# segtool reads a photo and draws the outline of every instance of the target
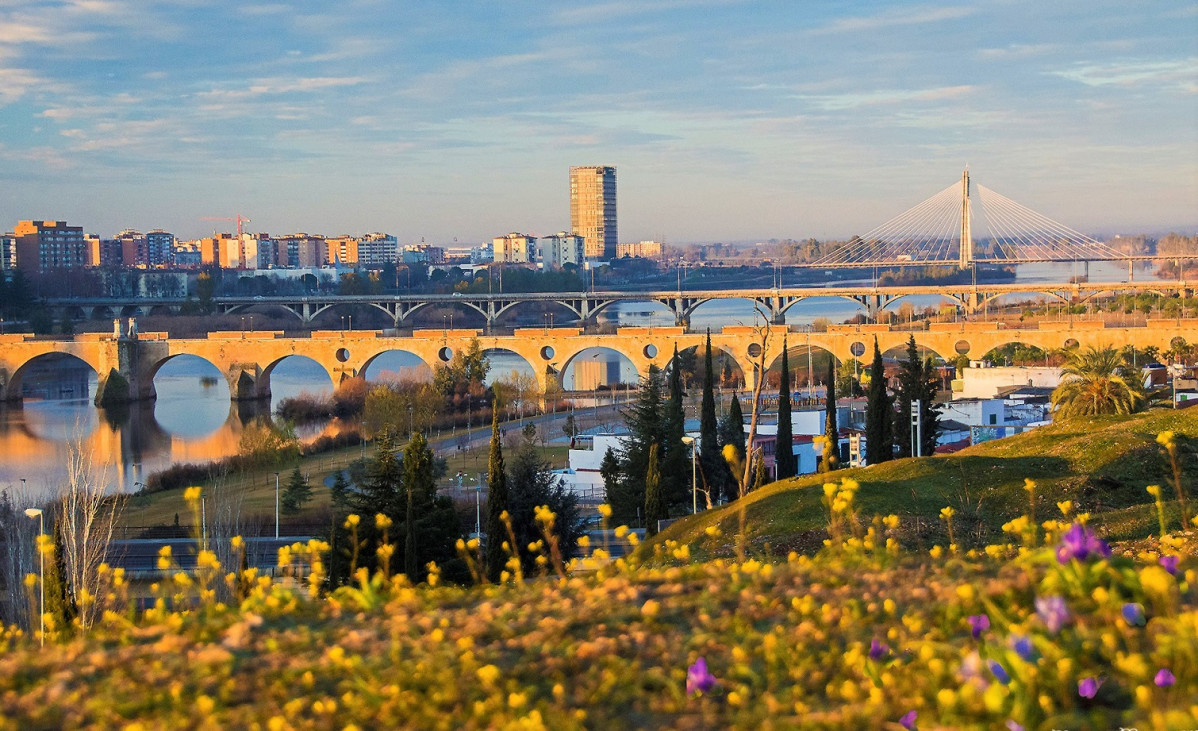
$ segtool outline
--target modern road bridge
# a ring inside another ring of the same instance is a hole
[[[427,308],[455,308],[474,312],[485,318],[488,330],[496,325],[500,317],[523,306],[554,305],[565,309],[581,322],[592,321],[597,314],[615,303],[648,302],[663,304],[673,314],[675,325],[686,326],[698,306],[717,300],[748,300],[775,325],[784,323],[787,310],[797,303],[815,298],[839,298],[858,303],[870,317],[905,298],[915,296],[939,296],[966,315],[978,313],[999,298],[1012,295],[1040,296],[1067,304],[1075,304],[1118,293],[1149,293],[1167,297],[1193,295],[1194,283],[1183,280],[1131,282],[1104,282],[863,287],[804,287],[763,289],[646,291],[642,292],[614,291],[539,293],[427,295],[319,295],[232,297],[216,297],[212,304],[219,313],[249,313],[270,306],[291,312],[302,324],[309,324],[322,313],[343,306],[373,307],[387,314],[396,328],[411,324],[414,315]],[[187,301],[181,298],[82,298],[46,300],[57,316],[69,315],[77,319],[107,319],[179,311]]]

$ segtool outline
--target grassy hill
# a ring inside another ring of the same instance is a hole
[[[1002,524],[1028,511],[1028,494],[1024,488],[1025,477],[1036,481],[1035,512],[1038,521],[1059,516],[1057,501],[1073,500],[1077,512],[1090,512],[1095,529],[1112,540],[1131,539],[1158,532],[1153,498],[1144,491],[1148,484],[1164,485],[1166,498],[1172,500],[1172,474],[1167,455],[1155,439],[1159,433],[1172,430],[1178,437],[1183,486],[1188,484],[1191,503],[1198,501],[1198,409],[1153,411],[1128,417],[1101,417],[1057,423],[1009,438],[974,446],[951,455],[902,460],[825,475],[809,475],[773,483],[745,497],[747,539],[751,547],[785,553],[792,550],[809,553],[822,545],[827,518],[821,486],[831,479],[853,478],[861,485],[856,501],[862,516],[898,514],[904,527],[904,545],[922,548],[948,541],[938,512],[945,506],[953,506],[956,539],[966,546],[983,545],[1001,535]],[[738,507],[733,504],[678,521],[661,534],[658,541],[673,540],[699,546],[703,555],[729,555],[732,551],[731,537],[738,532]],[[708,538],[705,529],[719,525],[721,537]],[[1176,530],[1179,512],[1172,501],[1171,525]]]

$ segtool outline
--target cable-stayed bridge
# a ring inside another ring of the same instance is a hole
[[[1031,209],[982,185],[977,185],[976,210],[969,170],[965,170],[959,181],[814,262],[799,266],[822,268],[918,266],[954,264],[963,269],[979,264],[1009,264],[1055,262],[1165,260],[1198,259],[1198,254],[1128,255]]]

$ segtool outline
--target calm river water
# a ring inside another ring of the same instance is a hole
[[[156,377],[157,401],[133,411],[116,427],[90,403],[96,387],[96,373],[79,361],[38,362],[25,379],[27,397],[22,407],[0,407],[0,488],[37,496],[54,490],[64,477],[68,443],[80,443],[91,454],[94,465],[114,490],[133,490],[152,473],[178,462],[205,462],[237,453],[245,416],[231,407],[226,382],[216,368],[202,359],[182,356],[165,364]],[[271,413],[281,399],[303,394],[328,395],[333,385],[322,367],[300,356],[283,360],[273,371]],[[698,308],[690,321],[694,330],[753,323],[755,314],[749,301],[714,301]],[[792,325],[809,324],[820,316],[836,323],[852,317],[858,312],[856,304],[838,298],[806,300],[793,306],[786,315]],[[662,306],[651,303],[628,303],[611,307],[600,319],[624,326],[673,325],[673,316]],[[366,375],[370,380],[386,377],[428,377],[428,369],[407,353],[393,352],[377,358]],[[1079,265],[1031,265],[1019,267],[1018,282],[1061,281],[1083,272]],[[512,353],[491,353],[491,379],[505,377],[513,371],[532,374],[531,366]],[[1091,280],[1118,281],[1126,277],[1125,266],[1095,263],[1090,269]],[[630,364],[612,351],[598,350],[583,356],[620,363],[621,380],[635,381],[636,375]],[[308,439],[336,431],[336,424],[318,424],[301,429],[300,438]],[[940,297],[909,298],[915,307],[937,306]],[[572,366],[562,374],[566,389],[573,386]],[[1154,278],[1146,267],[1136,272],[1136,280]]]

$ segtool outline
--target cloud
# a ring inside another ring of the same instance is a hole
[[[895,89],[833,95],[803,95],[799,97],[810,102],[819,109],[826,111],[838,111],[868,107],[884,106],[912,102],[923,102],[957,98],[972,94],[977,87],[970,85],[957,85],[918,90]]]
[[[283,77],[256,79],[248,87],[239,89],[215,89],[199,92],[194,96],[198,98],[215,102],[244,100],[271,95],[278,95],[292,93],[310,93],[338,87],[356,86],[367,82],[368,78],[360,76],[351,76],[347,77]]]
[[[978,50],[977,54],[980,58],[988,60],[1009,60],[1029,58],[1051,53],[1059,48],[1058,44],[1045,43],[1035,44],[1013,43],[1003,47],[983,48]]]
[[[636,15],[651,14],[683,9],[743,4],[745,0],[656,0],[652,2],[646,2],[642,0],[632,0],[595,4],[584,7],[560,9],[550,16],[550,23],[564,26],[585,25]]]
[[[19,68],[10,68],[0,67],[0,105],[11,103],[19,99],[32,89],[43,89],[50,85],[47,81],[27,69]]]
[[[1166,61],[1133,60],[1103,64],[1081,64],[1067,70],[1052,72],[1054,75],[1092,87],[1112,86],[1127,87],[1146,85],[1159,85],[1173,87],[1189,93],[1198,93],[1198,56],[1185,59]]]
[[[965,7],[954,7],[915,6],[915,7],[892,10],[870,16],[862,16],[839,19],[813,31],[817,33],[855,33],[899,26],[922,25],[960,19],[974,14],[974,9]]]

